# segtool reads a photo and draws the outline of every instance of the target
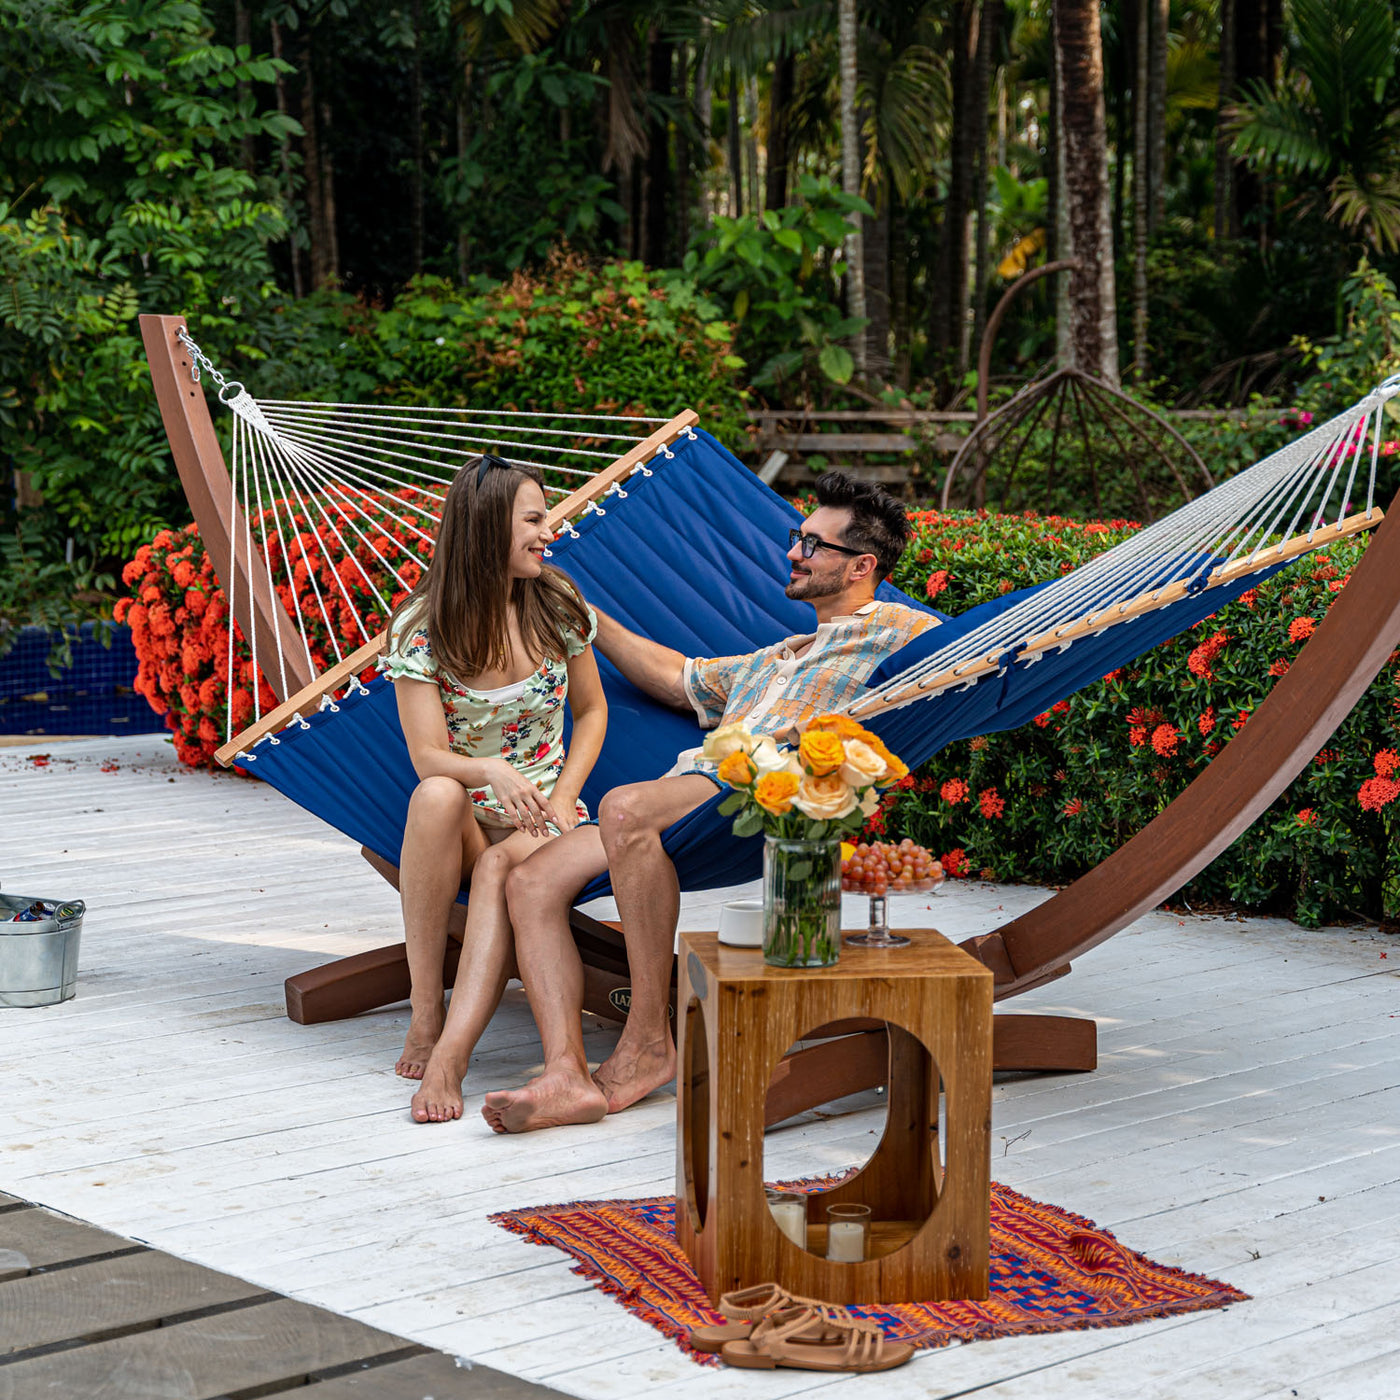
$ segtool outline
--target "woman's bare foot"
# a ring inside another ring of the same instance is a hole
[[[413,1080],[422,1080],[433,1049],[442,1033],[445,1017],[442,1001],[439,997],[435,1008],[413,1009],[402,1053],[395,1065],[395,1071],[401,1077]]]
[[[594,1082],[606,1097],[608,1113],[615,1113],[629,1107],[674,1079],[676,1070],[675,1046],[668,1035],[664,1042],[650,1044],[635,1050],[619,1041],[611,1056],[600,1065],[593,1076]]]
[[[486,1095],[482,1115],[495,1133],[516,1133],[569,1124],[581,1124],[601,1121],[608,1112],[607,1100],[602,1092],[584,1072],[555,1070],[540,1075],[518,1091],[492,1091]]]
[[[449,1063],[450,1057],[441,1052],[441,1042],[429,1059],[422,1076],[422,1086],[411,1100],[411,1117],[420,1123],[452,1121],[461,1117],[463,1109],[461,1085],[465,1072],[465,1066],[459,1070],[457,1062]]]

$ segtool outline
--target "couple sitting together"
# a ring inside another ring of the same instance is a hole
[[[882,490],[830,471],[816,483],[817,509],[789,538],[787,596],[811,604],[816,628],[747,655],[696,660],[638,635],[590,607],[566,575],[543,560],[552,539],[539,472],[485,455],[460,471],[446,495],[433,565],[391,617],[385,670],[394,679],[399,716],[419,783],[410,802],[398,874],[412,987],[410,1025],[397,1073],[423,1082],[411,1101],[416,1122],[457,1119],[470,1058],[511,977],[522,980],[542,1040],[545,1070],[522,1089],[487,1093],[483,1113],[493,1130],[504,1133],[599,1119],[636,1102],[675,1076],[668,995],[680,901],[677,874],[661,843],[664,830],[714,796],[720,783],[698,748],[682,753],[668,774],[608,791],[592,821],[579,795],[603,743],[608,711],[593,651],[595,644],[630,682],[657,700],[696,715],[702,729],[743,719],[754,733],[778,736],[855,696],[885,656],[937,622],[928,612],[875,600],[875,589],[899,559],[909,533],[904,507]],[[583,968],[568,925],[572,904],[587,882],[608,871],[629,959],[632,1005],[613,1053],[590,1074],[582,1039]],[[446,1015],[442,974],[447,939],[459,927],[464,947]],[[565,703],[574,726],[566,755],[562,738]],[[463,928],[457,899],[462,885],[471,888]]]

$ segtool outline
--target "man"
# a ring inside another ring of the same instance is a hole
[[[636,1102],[675,1077],[675,1050],[668,1017],[669,985],[679,908],[678,876],[660,841],[663,831],[714,796],[720,784],[698,749],[692,749],[662,778],[613,789],[600,802],[598,825],[575,828],[515,868],[507,880],[507,898],[515,935],[517,962],[544,1045],[545,1071],[522,1090],[487,1093],[483,1113],[495,1132],[513,1132],[599,1119]],[[693,709],[704,729],[742,719],[754,733],[778,736],[855,695],[884,657],[938,621],[926,612],[874,600],[875,589],[899,559],[909,534],[904,508],[883,490],[831,470],[816,482],[817,509],[790,538],[788,597],[810,603],[816,615],[816,630],[744,656],[696,660],[634,634],[601,612],[595,644],[636,687],[679,709]],[[612,1055],[590,1076],[582,1041],[583,971],[567,922],[573,900],[588,880],[609,870],[628,954],[632,993],[628,1019]]]

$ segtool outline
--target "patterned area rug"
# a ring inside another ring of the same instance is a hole
[[[1147,1259],[1086,1219],[993,1182],[991,1201],[991,1290],[990,1299],[851,1308],[856,1315],[878,1321],[889,1338],[933,1349],[947,1343],[1052,1331],[1117,1326],[1152,1318],[1226,1306],[1249,1297],[1232,1286]],[[674,1197],[580,1202],[493,1214],[492,1221],[536,1243],[554,1246],[575,1257],[575,1270],[688,1351],[690,1328],[720,1321],[674,1237]],[[825,1190],[839,1177],[781,1185],[784,1190]],[[717,1357],[690,1352],[699,1363],[718,1364]]]

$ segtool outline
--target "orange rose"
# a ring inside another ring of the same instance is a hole
[[[747,753],[742,750],[736,750],[721,761],[717,769],[717,775],[721,781],[732,787],[747,787],[754,779],[757,774],[757,767]]]
[[[831,733],[842,739],[855,738],[865,740],[867,731],[848,715],[844,714],[831,713],[816,717],[808,726],[808,732]]]
[[[824,776],[840,768],[845,758],[844,744],[837,735],[824,731],[814,731],[810,729],[802,736],[799,746],[799,756],[804,766],[815,776]]]
[[[754,800],[765,810],[775,815],[786,815],[791,809],[800,782],[794,774],[784,771],[766,773],[758,780],[753,789]]]

